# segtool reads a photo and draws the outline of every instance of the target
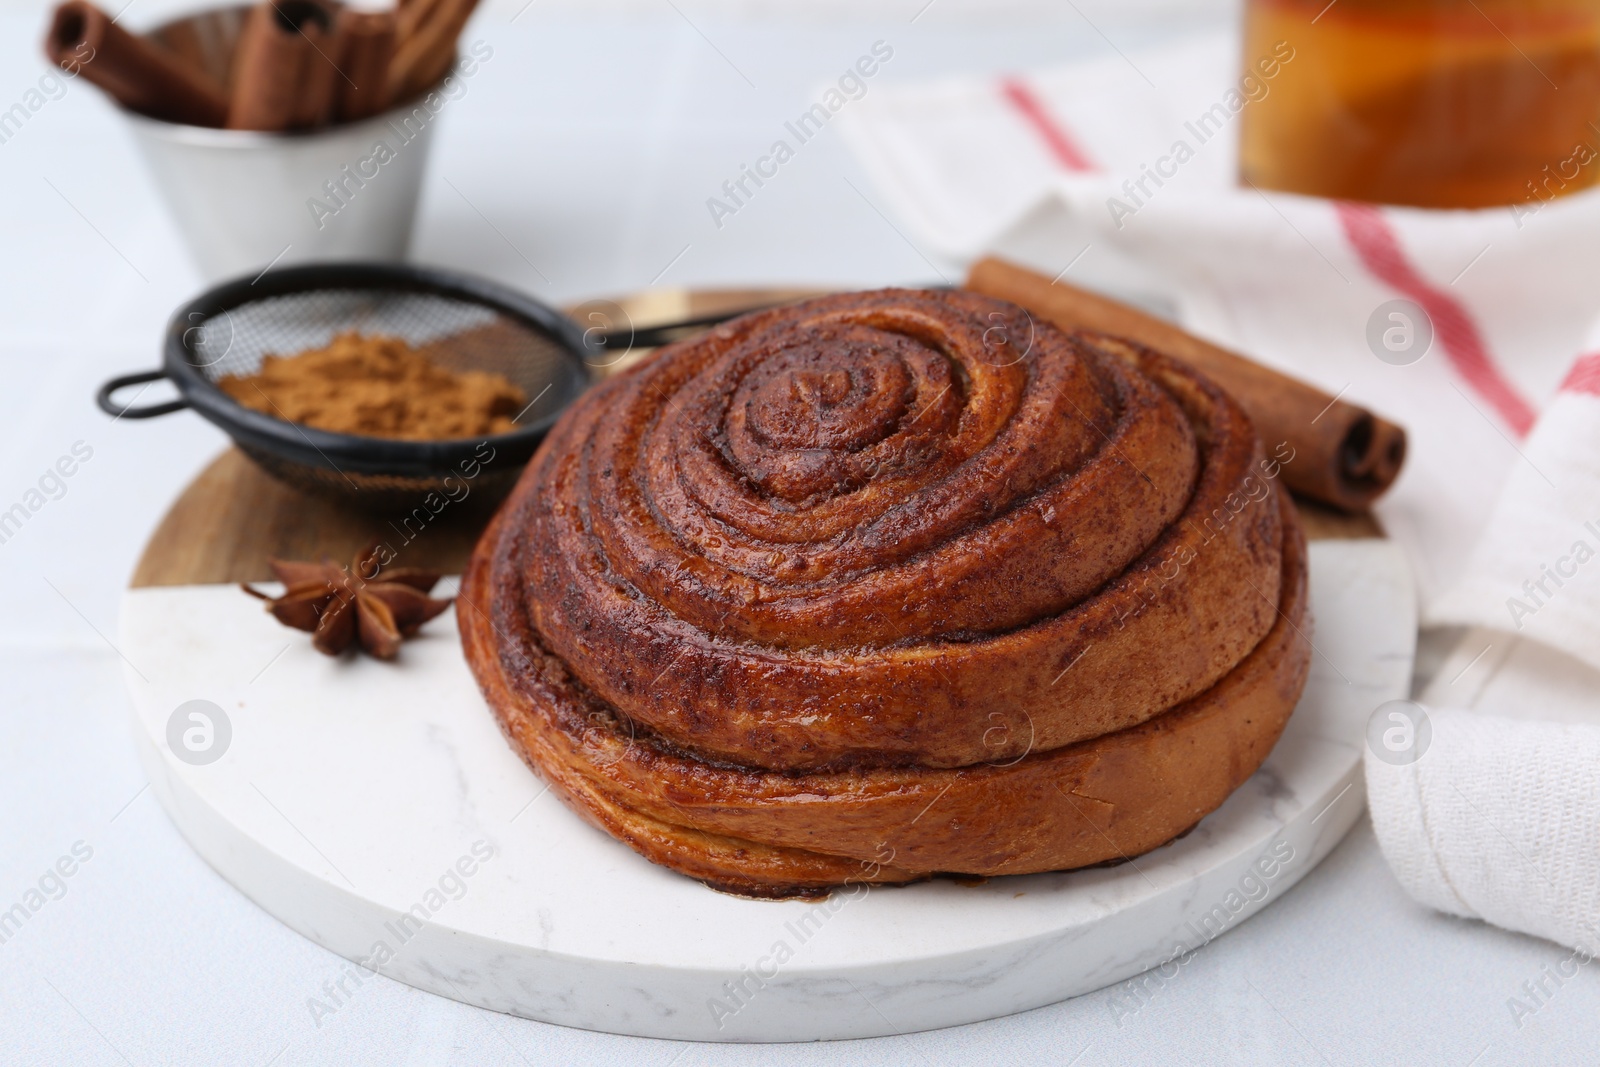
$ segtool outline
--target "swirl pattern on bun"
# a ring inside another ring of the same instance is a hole
[[[561,419],[480,542],[463,585],[461,622],[468,659],[511,742],[577,811],[652,859],[730,891],[772,896],[812,893],[847,882],[904,882],[939,873],[985,875],[1065,869],[1135,855],[1176,837],[1221,803],[1265,758],[1300,694],[1308,667],[1304,545],[1292,507],[1275,487],[1254,430],[1238,406],[1199,374],[1160,354],[1114,338],[1065,334],[1004,302],[967,293],[888,290],[835,296],[744,317],[669,349],[595,389]]]

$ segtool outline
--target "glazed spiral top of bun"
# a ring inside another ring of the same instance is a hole
[[[863,849],[805,824],[801,803],[836,801],[841,813],[866,796],[909,796],[940,774],[975,772],[945,803],[970,808],[964,845],[930,847],[910,871],[1053,869],[1086,853],[1036,841],[1031,860],[981,860],[1006,852],[1003,792],[1028,775],[1057,775],[1062,754],[1147,723],[1215,688],[1273,633],[1304,577],[1291,512],[1277,500],[1260,444],[1243,412],[1214,385],[1165,356],[1112,338],[1065,334],[1012,305],[969,293],[891,290],[834,296],[744,317],[670,349],[594,389],[557,425],[479,546],[463,599],[488,602],[466,626],[469,657],[514,741],[603,824],[650,854],[617,813],[636,808],[662,825],[850,857]],[[1230,790],[1256,763],[1220,771]],[[728,814],[748,803],[750,822]]]
[[[894,761],[949,767],[1067,743],[1138,722],[1211,685],[1262,638],[1276,613],[1279,529],[1274,508],[1257,508],[1245,523],[1216,522],[1261,457],[1243,414],[1169,360],[1108,341],[1096,345],[1033,322],[1021,309],[965,293],[889,292],[844,295],[753,316],[717,331],[596,392],[553,436],[536,465],[549,481],[527,511],[529,608],[537,629],[583,681],[627,716],[681,745],[737,763],[784,770]],[[1203,438],[1213,453],[1203,478],[1198,451]]]

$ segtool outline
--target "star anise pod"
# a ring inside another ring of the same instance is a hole
[[[325,555],[320,563],[269,559],[269,567],[285,589],[276,599],[247,585],[240,585],[245,592],[267,601],[268,610],[284,625],[313,633],[312,646],[328,655],[338,655],[355,640],[370,654],[383,660],[394,658],[404,637],[413,636],[423,624],[448,608],[453,600],[431,598],[427,594],[441,577],[436,573],[410,568],[380,569],[376,546],[360,551],[347,569]]]

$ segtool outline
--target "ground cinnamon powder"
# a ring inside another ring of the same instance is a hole
[[[513,431],[513,419],[527,404],[526,394],[502,375],[477,371],[454,371],[436,365],[399,337],[348,332],[337,335],[327,346],[290,356],[266,355],[257,373],[248,376],[232,375],[221,378],[216,385],[241,405],[285,420],[330,431],[396,439],[433,440],[474,437]]]

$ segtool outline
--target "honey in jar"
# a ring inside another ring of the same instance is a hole
[[[1317,0],[1249,0],[1242,60],[1247,68],[1287,44],[1294,52],[1267,96],[1244,109],[1239,158],[1242,179],[1259,187],[1331,198],[1439,208],[1475,208],[1549,200],[1600,181],[1600,0]]]

